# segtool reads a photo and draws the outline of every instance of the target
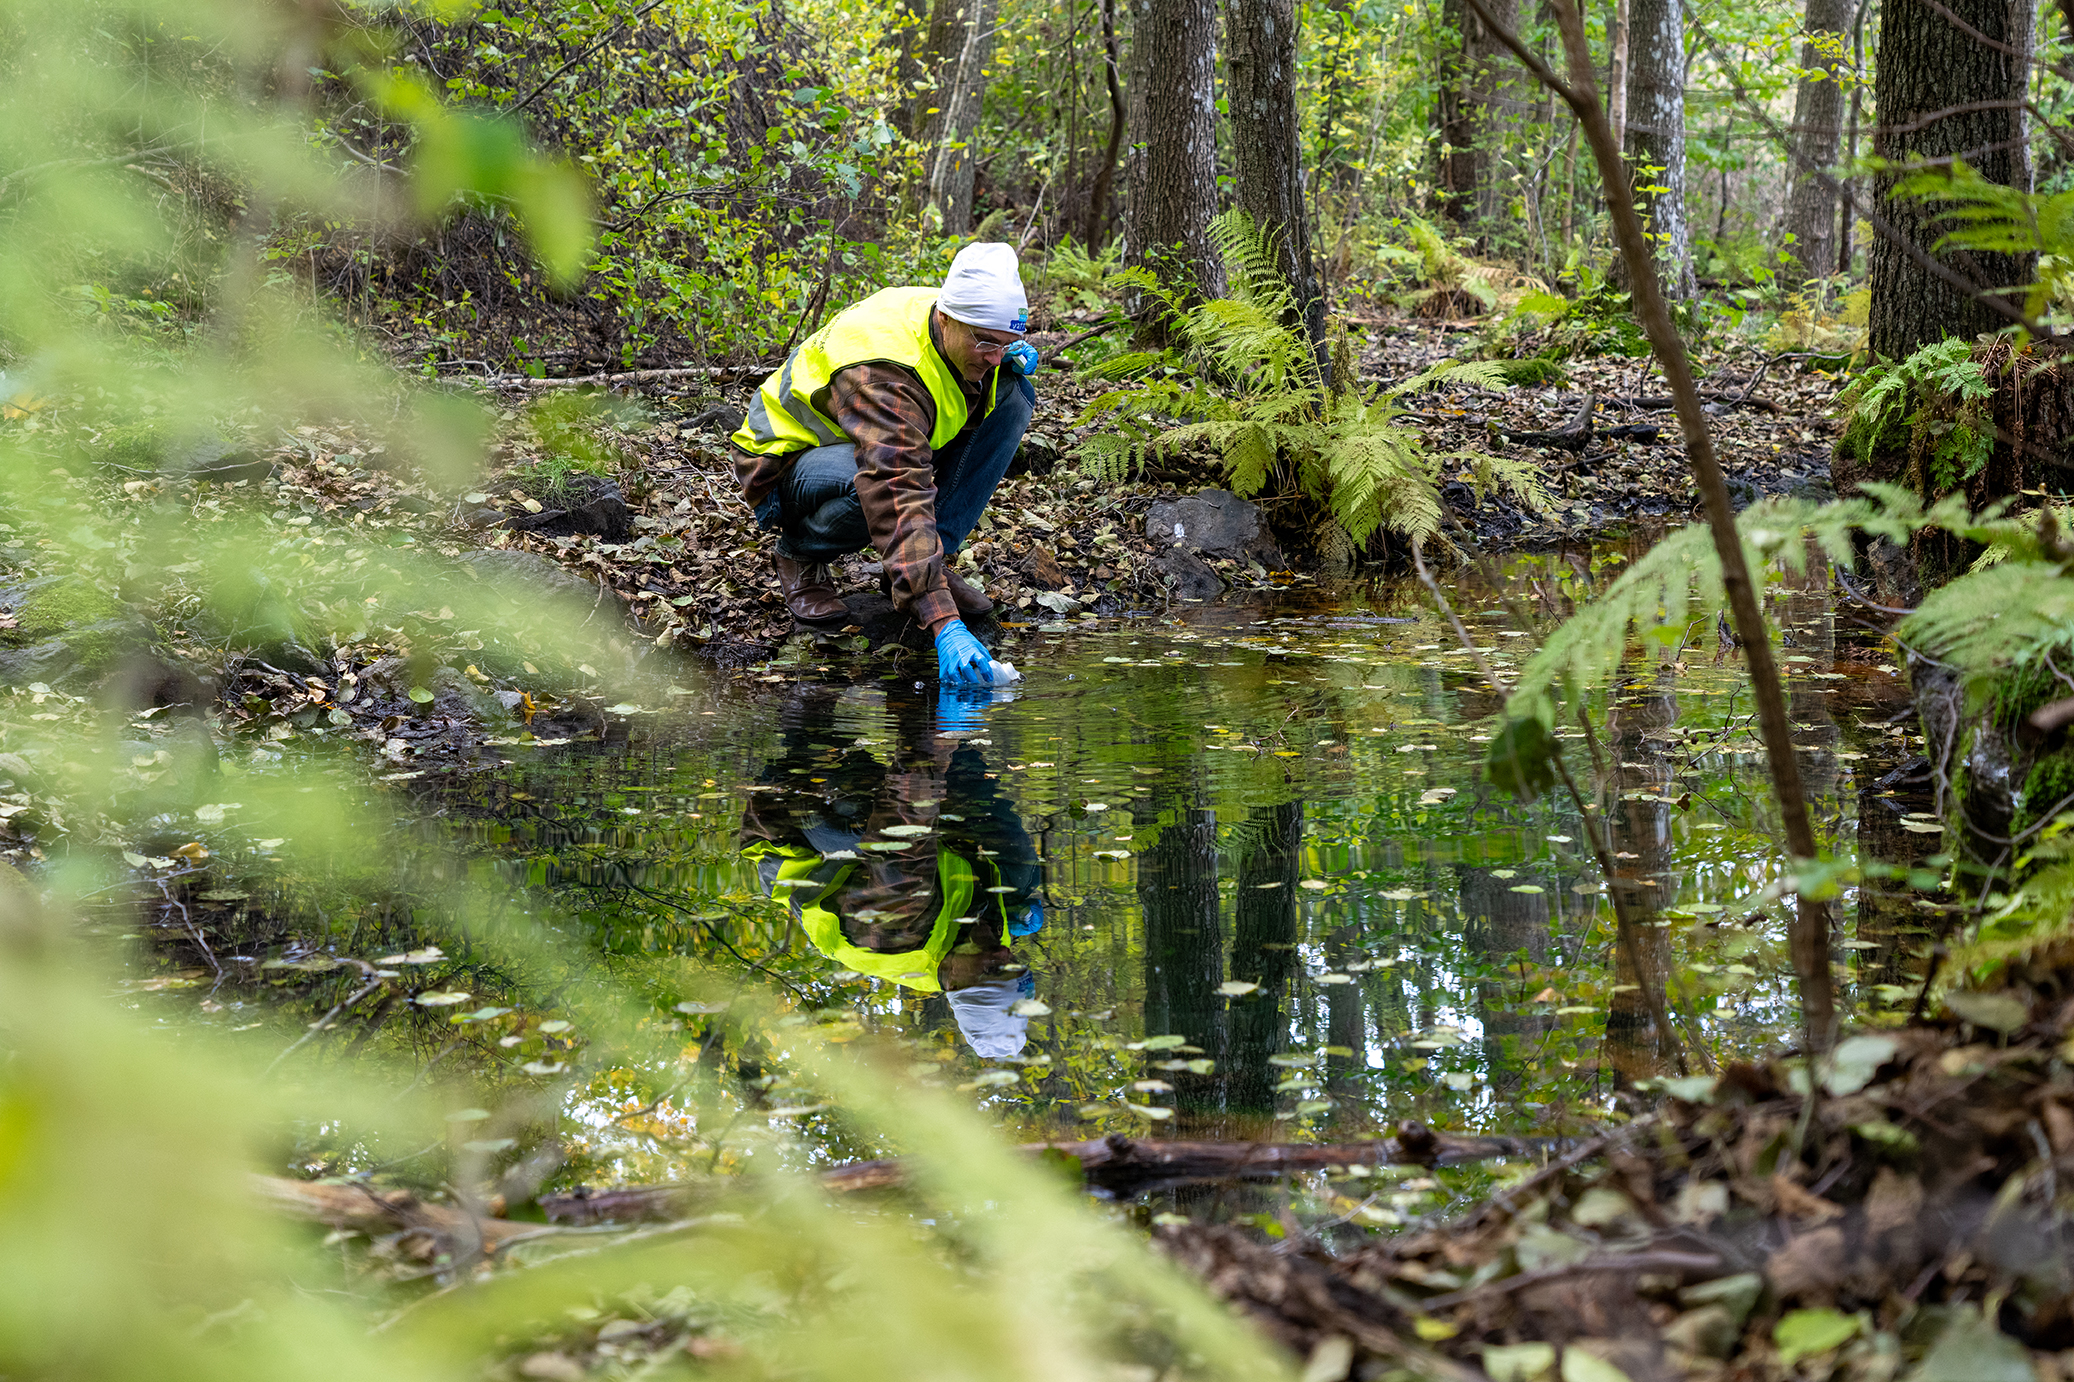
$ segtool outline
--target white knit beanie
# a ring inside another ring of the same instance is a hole
[[[939,309],[956,320],[985,329],[1021,333],[1027,330],[1027,297],[1020,279],[1016,250],[1004,242],[969,244],[955,256],[936,303]]]

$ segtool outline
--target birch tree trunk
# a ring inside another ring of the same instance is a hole
[[[1689,299],[1697,292],[1691,263],[1685,168],[1683,0],[1630,0],[1631,32],[1628,43],[1627,114],[1624,148],[1638,210],[1643,216],[1651,237],[1652,256],[1666,298]]]
[[[956,16],[956,58],[941,75],[936,93],[938,109],[932,124],[936,145],[929,186],[929,200],[941,213],[943,232],[952,235],[968,234],[971,228],[976,168],[971,143],[978,129],[987,65],[991,59],[996,33],[997,0],[942,0]]]
[[[1125,243],[1126,264],[1145,267],[1191,298],[1216,297],[1224,290],[1222,266],[1207,233],[1216,209],[1215,0],[1129,0],[1134,27],[1127,96],[1129,129],[1135,133],[1126,162],[1127,205]],[[1164,325],[1148,316],[1149,297],[1142,296],[1131,305],[1147,334],[1160,335]]]
[[[1836,260],[1837,198],[1826,183],[1808,170],[1828,171],[1837,160],[1844,96],[1837,76],[1843,69],[1843,34],[1852,19],[1852,0],[1807,0],[1801,66],[1810,73],[1799,84],[1794,114],[1789,174],[1791,181],[1784,225],[1793,262],[1781,274],[1782,286],[1796,288],[1808,278],[1829,274]]]
[[[1324,346],[1324,305],[1316,274],[1300,181],[1299,132],[1295,98],[1296,20],[1294,0],[1229,0],[1227,12],[1228,98],[1236,173],[1236,201],[1252,218],[1268,244],[1296,303],[1298,322],[1316,349]]]
[[[2022,109],[2033,25],[2031,0],[1952,0],[1946,8],[1992,43],[1970,36],[1920,0],[1885,0],[1878,51],[1873,153],[1896,163],[1963,157],[1984,179],[2027,190],[2031,182]],[[1871,302],[1869,342],[1875,353],[1896,360],[1946,336],[1970,337],[2008,324],[2006,319],[1957,286],[1931,273],[1882,234],[1869,248]],[[1935,203],[1897,200],[1891,195],[1900,173],[1883,171],[1874,178],[1874,205],[1895,230],[1984,290],[2028,282],[2035,269],[2031,255],[1971,254],[1933,249],[1941,232]]]

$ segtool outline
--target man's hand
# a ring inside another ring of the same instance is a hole
[[[1040,367],[1040,357],[1035,347],[1027,341],[1017,341],[1008,347],[1002,357],[1005,364],[1016,373],[1026,377],[1034,375]]]
[[[940,681],[946,685],[987,686],[991,684],[991,660],[986,650],[959,619],[954,618],[945,622],[934,636],[938,656]]]

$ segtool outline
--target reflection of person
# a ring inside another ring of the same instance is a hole
[[[756,859],[765,890],[784,893],[810,944],[846,968],[924,993],[943,993],[968,1043],[983,1058],[1018,1054],[1026,1040],[1027,1018],[1013,1010],[1034,992],[1034,979],[1016,955],[1013,942],[1042,928],[1041,868],[1032,840],[975,746],[939,739],[927,730],[901,735],[886,763],[857,746],[837,747],[830,698],[795,703],[784,716],[784,744],[760,778],[767,790],[752,793],[742,827],[744,856]]]
[[[959,251],[942,286],[886,289],[850,306],[807,339],[761,387],[733,441],[742,491],[762,526],[778,530],[774,567],[788,610],[803,625],[839,624],[849,618],[827,564],[873,544],[881,555],[888,594],[936,639],[941,676],[948,682],[985,682],[987,656],[961,620],[991,612],[989,597],[956,575],[949,563],[993,496],[1032,417],[1037,353],[1026,341],[1027,303],[1013,246],[986,242]]]

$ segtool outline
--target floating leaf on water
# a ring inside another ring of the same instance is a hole
[[[1166,1120],[1173,1116],[1174,1111],[1170,1108],[1141,1105],[1127,1102],[1123,1105],[1129,1111],[1156,1121]]]
[[[1407,889],[1394,889],[1381,892],[1377,895],[1388,900],[1403,902],[1418,899],[1427,896],[1426,892]]]
[[[1477,1076],[1471,1072],[1450,1072],[1442,1076],[1443,1083],[1450,1088],[1460,1092],[1465,1092],[1473,1088],[1477,1081]]]
[[[222,822],[229,811],[240,809],[242,804],[234,802],[201,805],[194,809],[194,815],[197,821],[206,824],[216,824]]]
[[[824,1103],[782,1106],[766,1110],[767,1118],[783,1118],[798,1117],[821,1111],[828,1106]]]
[[[1352,976],[1345,973],[1337,972],[1327,972],[1317,976],[1316,983],[1331,985],[1352,983]]]
[[[400,964],[419,965],[435,963],[446,958],[443,951],[437,946],[428,946],[423,948],[405,953],[381,957],[378,963],[385,965]]]
[[[1898,822],[1904,830],[1909,832],[1930,834],[1943,832],[1944,827],[1939,823],[1904,820]]]
[[[1187,1044],[1187,1037],[1177,1034],[1163,1034],[1148,1037],[1141,1042],[1132,1044],[1128,1049],[1142,1049],[1155,1051],[1171,1049]]]
[[[1129,851],[1120,849],[1094,851],[1092,857],[1096,858],[1116,860],[1128,860],[1131,856]]]
[[[1161,1093],[1173,1091],[1173,1086],[1164,1081],[1153,1079],[1134,1082],[1131,1087],[1134,1092],[1141,1093]]]
[[[1518,876],[1517,871],[1512,869],[1492,869],[1491,876],[1498,879],[1510,879]]]
[[[913,847],[906,843],[899,841],[880,840],[862,842],[861,848],[881,852],[896,852]]]
[[[537,1076],[547,1076],[564,1072],[568,1067],[565,1063],[540,1060],[525,1063],[519,1068],[526,1073]]]
[[[1083,809],[1088,813],[1095,813],[1104,812],[1110,809],[1108,803],[1098,802],[1088,802]]]
[[[510,1149],[517,1145],[516,1140],[511,1138],[499,1138],[498,1139],[476,1140],[463,1143],[463,1150],[481,1154],[489,1154]]]
[[[605,713],[622,716],[644,713],[646,708],[630,702],[623,702],[606,708]]]
[[[1522,894],[1540,894],[1544,892],[1543,888],[1537,885],[1525,884],[1512,886],[1509,891]]]
[[[933,827],[919,824],[902,824],[884,827],[879,833],[890,837],[901,838],[917,837],[932,833]]]
[[[1333,1107],[1333,1102],[1328,1099],[1312,1099],[1299,1102],[1296,1106],[1296,1111],[1300,1116],[1325,1111]]]
[[[1228,981],[1219,985],[1215,991],[1220,994],[1231,997],[1243,996],[1260,990],[1260,984],[1246,981]]]
[[[688,1000],[675,1004],[675,1011],[695,1015],[725,1012],[730,1005],[721,1001],[712,1003]]]
[[[571,1030],[572,1024],[566,1020],[556,1019],[539,1024],[538,1029],[541,1033],[551,1035]]]
[[[1010,1006],[1008,1010],[1011,1015],[1022,1017],[1036,1017],[1049,1015],[1053,1010],[1046,1004],[1039,1000],[1033,998],[1022,1000]]]
[[[1550,842],[1565,844],[1572,842],[1572,837],[1566,834],[1552,834],[1545,837]]]
[[[431,1007],[455,1005],[466,1001],[473,995],[465,991],[435,991],[417,994],[412,1001],[421,1005]]]
[[[486,1006],[465,1014],[456,1014],[448,1019],[453,1024],[487,1021],[507,1014],[515,1010],[505,1007]]]
[[[1304,889],[1319,891],[1325,890],[1329,885],[1325,879],[1302,879],[1299,886]]]
[[[959,1086],[959,1090],[969,1092],[976,1089],[996,1088],[1016,1084],[1021,1077],[1018,1071],[999,1069],[989,1069],[982,1072],[972,1080]]]
[[[2021,1001],[2006,994],[1963,991],[1952,991],[1944,994],[1944,1002],[1949,1009],[1965,1021],[2006,1034],[2020,1027],[2028,1020],[2028,1010]]]

